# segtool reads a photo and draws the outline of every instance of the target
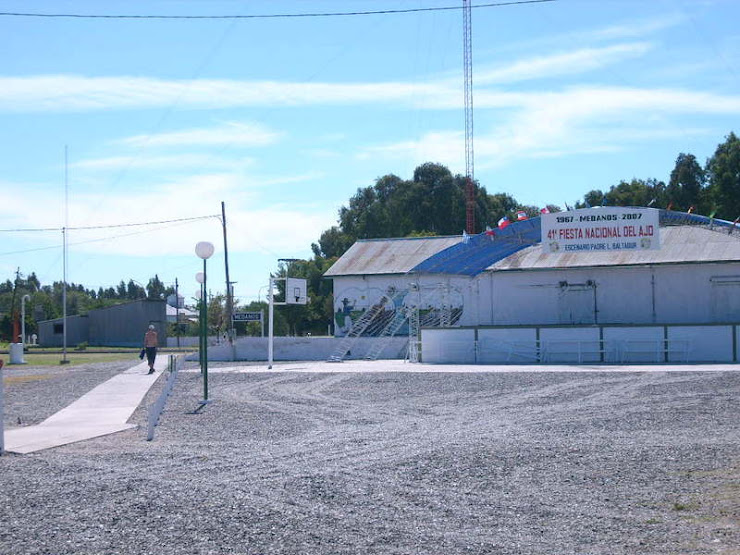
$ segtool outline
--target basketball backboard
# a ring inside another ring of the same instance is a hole
[[[286,280],[286,289],[285,300],[286,304],[296,304],[303,305],[307,304],[307,283],[306,279],[298,278],[292,278],[288,277]]]

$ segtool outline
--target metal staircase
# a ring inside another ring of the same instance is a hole
[[[391,340],[408,319],[409,315],[409,310],[402,306],[396,309],[393,319],[391,319],[377,338],[377,341],[373,344],[364,357],[365,360],[377,360],[384,349],[387,347]]]
[[[395,306],[394,302],[398,298],[403,298],[405,291],[394,291],[392,297],[390,292],[385,294],[360,317],[357,321],[352,323],[352,326],[333,353],[328,357],[327,362],[342,362],[344,358],[361,335],[372,328],[377,325],[376,319],[382,314],[387,306]]]

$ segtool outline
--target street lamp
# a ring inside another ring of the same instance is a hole
[[[196,244],[195,249],[196,255],[203,260],[202,283],[200,280],[200,271],[195,277],[202,285],[201,319],[202,341],[202,359],[201,366],[203,375],[204,391],[204,396],[203,403],[208,403],[208,377],[207,336],[207,282],[206,261],[213,255],[214,247],[210,242],[203,241]]]
[[[200,284],[200,288],[197,294],[199,314],[199,326],[200,330],[199,334],[199,360],[201,368],[201,372],[203,375],[203,353],[204,349],[203,334],[203,323],[204,317],[202,307],[202,303],[205,296],[203,291],[204,285],[204,272],[196,272],[195,277],[196,281]]]

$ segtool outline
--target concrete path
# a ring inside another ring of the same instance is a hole
[[[99,385],[76,401],[37,425],[5,430],[5,450],[11,452],[25,454],[101,436],[129,429],[137,425],[126,423],[168,363],[168,357],[159,355],[155,363],[155,374],[147,375],[148,367],[145,361]]]

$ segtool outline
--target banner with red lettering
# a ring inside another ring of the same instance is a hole
[[[660,249],[659,232],[659,210],[650,208],[610,207],[596,207],[541,215],[542,241],[542,250],[546,253],[564,253],[651,250]]]

